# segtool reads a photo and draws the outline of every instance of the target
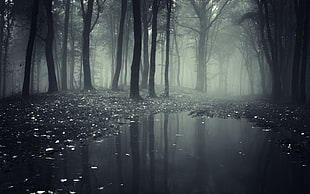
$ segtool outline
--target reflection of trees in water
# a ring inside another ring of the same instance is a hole
[[[141,125],[142,125],[140,129],[140,132],[142,136],[142,138],[141,145],[142,143],[141,150],[141,162],[142,166],[141,167],[142,169],[146,169],[147,165],[147,144],[148,128],[148,119],[147,117],[143,117],[139,120],[141,120]]]
[[[155,140],[154,135],[154,115],[149,115],[148,119],[149,137],[149,148],[150,166],[150,185],[150,194],[153,194],[155,191],[155,184],[154,180],[155,176],[155,171],[154,154],[154,144]]]
[[[164,193],[169,193],[168,182],[168,121],[169,117],[168,113],[165,113],[164,116]]]
[[[207,184],[206,175],[207,177],[208,170],[206,154],[206,128],[204,122],[205,124],[205,118],[197,118],[196,121],[196,171],[193,185],[195,194],[196,193],[206,193],[207,191],[207,185],[212,186],[211,184]],[[212,192],[212,188],[210,188],[211,190]]]
[[[132,194],[137,194],[139,193],[140,175],[140,159],[139,140],[139,129],[138,122],[139,118],[137,116],[130,125],[130,144],[132,156]]]
[[[91,186],[90,174],[89,159],[89,148],[88,144],[85,144],[82,148],[82,170],[83,174],[82,189],[81,187],[82,192],[80,193],[92,193]]]
[[[123,175],[122,176],[123,171],[122,166],[122,149],[121,151],[122,144],[121,140],[121,136],[120,134],[116,136],[116,142],[115,140],[116,148],[116,152],[119,154],[116,154],[117,171],[117,176],[119,191],[120,194],[124,193],[124,187],[121,185],[124,184]]]

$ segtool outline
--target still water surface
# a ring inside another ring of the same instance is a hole
[[[7,187],[3,186],[0,193],[105,193],[110,194],[114,193],[151,194],[161,193],[172,194],[287,194],[310,193],[309,185],[310,175],[309,167],[296,162],[290,158],[289,154],[285,154],[279,143],[280,133],[255,127],[246,120],[211,118],[192,118],[185,113],[160,114],[128,119],[121,126],[117,135],[106,138],[98,138],[87,143],[80,143],[65,147],[61,152],[57,152],[49,157],[41,158],[34,158],[21,163],[10,172],[0,176],[2,180],[6,181]]]

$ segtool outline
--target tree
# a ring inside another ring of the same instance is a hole
[[[65,7],[65,18],[64,29],[64,33],[62,49],[62,90],[67,90],[67,57],[68,43],[67,45],[68,40],[69,22],[69,18],[70,8],[71,0],[66,0]]]
[[[275,100],[284,99],[284,97],[288,97],[290,88],[288,80],[290,76],[288,72],[289,72],[291,67],[290,62],[292,59],[294,50],[292,46],[294,41],[293,39],[294,35],[292,28],[295,24],[291,16],[293,12],[291,8],[294,2],[289,0],[278,1],[276,0],[265,1],[255,0],[256,5],[257,9],[260,33],[261,44],[264,51],[265,57],[271,73],[272,89],[272,98]]]
[[[88,0],[86,6],[86,11],[84,8],[84,0],[80,0],[82,12],[83,22],[83,44],[82,49],[83,59],[84,81],[84,89],[86,90],[90,90],[94,89],[92,85],[91,79],[90,62],[90,34],[94,27],[99,17],[99,4],[98,0],[96,1],[98,6],[98,9],[97,16],[94,23],[92,25],[93,8],[94,0]]]
[[[166,55],[165,72],[165,88],[164,93],[165,97],[169,97],[169,79],[168,75],[169,71],[169,58],[170,40],[170,22],[171,14],[172,4],[172,0],[167,0],[166,4],[167,8],[167,18],[166,31]]]
[[[157,35],[157,18],[159,3],[158,5],[158,0],[153,0],[152,11],[152,38],[151,47],[150,66],[149,85],[149,96],[152,97],[156,97],[155,88],[155,73],[156,57],[156,53]]]
[[[53,0],[46,0],[45,3],[45,8],[47,16],[47,25],[48,29],[47,34],[45,41],[45,52],[47,65],[48,71],[48,80],[49,84],[48,89],[48,93],[50,93],[58,91],[57,82],[56,78],[54,61],[53,52],[54,33],[54,29],[53,25],[54,25],[53,21],[52,6]]]
[[[2,77],[1,73],[2,75],[2,58],[3,54],[2,56],[3,45],[4,41],[3,42],[4,35],[4,31],[5,21],[4,17],[5,11],[5,1],[2,0],[0,3],[0,74]],[[0,88],[1,90],[2,81],[0,78]],[[4,75],[4,70],[3,73]],[[4,77],[3,79],[5,79]]]
[[[36,34],[37,28],[37,21],[39,9],[39,0],[34,0],[33,3],[32,12],[31,25],[30,32],[28,40],[28,44],[26,52],[25,67],[24,79],[23,84],[22,95],[25,96],[29,96],[30,75],[31,65],[33,48]]]
[[[3,87],[1,91],[4,97],[6,95],[7,83],[7,72],[11,72],[8,68],[8,67],[9,45],[12,38],[12,29],[14,24],[15,16],[15,8],[13,0],[8,0],[2,5],[5,7],[1,8],[0,13],[2,12],[0,20],[0,28],[2,28],[2,32],[0,32],[0,41],[1,41],[0,45],[1,47],[0,52],[1,54],[0,61],[1,59],[0,66],[3,70],[2,75],[3,80],[0,81],[4,81],[2,83]]]
[[[142,16],[143,34],[143,63],[142,73],[141,88],[147,88],[148,83],[149,67],[149,30],[149,21],[148,17],[149,7],[149,0],[142,0]]]
[[[305,79],[306,67],[308,51],[308,39],[309,17],[309,12],[308,14],[309,7],[309,3],[305,0],[295,0],[295,6],[296,22],[295,41],[294,58],[293,62],[292,79],[292,91],[291,100],[294,102],[306,103],[306,88],[305,84],[306,80]]]
[[[207,47],[207,39],[209,30],[212,26],[217,20],[222,13],[227,4],[231,1],[229,0],[222,1],[202,0],[198,1],[194,0],[190,0],[190,3],[199,21],[198,28],[186,25],[180,25],[190,29],[198,34],[198,44],[197,55],[198,59],[197,70],[197,75],[196,90],[203,91],[207,88],[206,85],[207,75],[206,77]]]
[[[134,45],[133,58],[131,67],[131,71],[130,90],[130,97],[134,99],[139,99],[141,98],[139,92],[139,74],[140,68],[141,52],[142,42],[141,23],[140,4],[139,0],[133,0],[133,8],[134,28]]]
[[[114,76],[112,84],[112,90],[118,90],[118,84],[121,68],[122,61],[122,57],[123,53],[122,54],[123,49],[123,45],[124,29],[125,18],[126,14],[127,4],[127,0],[121,0],[122,2],[121,11],[121,15],[119,27],[118,40],[117,50],[116,67]]]

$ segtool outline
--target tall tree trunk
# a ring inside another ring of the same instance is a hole
[[[160,46],[161,48],[161,65],[160,63],[161,70],[161,74],[160,72],[161,78],[161,85],[164,85],[164,67],[165,51],[165,45],[164,34],[162,33],[160,34],[161,40]]]
[[[265,68],[264,57],[262,53],[260,52],[262,51],[257,51],[258,59],[259,68],[261,80],[261,84],[262,90],[263,95],[266,95],[267,94],[266,79],[266,73]]]
[[[164,93],[165,97],[169,97],[169,76],[168,78],[169,72],[169,58],[170,40],[170,22],[171,14],[172,2],[171,0],[167,0],[167,18],[166,23],[167,21],[166,28],[166,55],[165,72],[165,86]]]
[[[7,70],[8,60],[9,48],[9,44],[11,36],[11,29],[14,21],[11,14],[8,14],[7,18],[6,19],[6,36],[4,42],[4,47],[3,64],[3,95],[5,96],[7,85]],[[9,5],[7,5],[7,12],[9,12]],[[13,74],[13,69],[12,72]]]
[[[299,102],[305,104],[307,99],[306,98],[306,77],[307,67],[307,63],[309,60],[308,52],[309,28],[309,20],[310,15],[308,11],[309,11],[309,3],[304,0],[304,9],[305,17],[303,27],[303,39],[302,50],[301,67],[300,86],[299,92],[300,90],[299,97]]]
[[[178,45],[177,36],[176,30],[174,33],[174,39],[176,51],[177,59],[177,86],[181,87],[179,86],[181,85],[180,82],[180,78],[181,66],[181,62],[179,49]]]
[[[93,6],[94,0],[89,0],[87,4],[87,10],[84,10],[84,4],[83,0],[81,0],[82,9],[83,13],[83,25],[84,23],[83,32],[83,44],[82,49],[83,61],[84,81],[84,89],[86,90],[90,90],[94,89],[91,82],[90,60],[90,40],[91,26],[93,11]]]
[[[66,0],[65,11],[65,18],[64,29],[64,33],[62,49],[62,80],[61,78],[62,84],[62,90],[67,90],[67,51],[68,47],[67,46],[68,38],[69,22],[69,18],[70,8],[71,0]]]
[[[39,5],[39,0],[34,0],[33,2],[32,13],[31,26],[30,31],[27,48],[26,52],[25,67],[24,79],[23,84],[22,95],[25,96],[29,96],[29,91],[30,77],[30,73],[32,56],[33,48],[36,34],[37,28],[37,20]]]
[[[4,28],[5,22],[4,18],[5,2],[4,0],[1,0],[0,5],[0,94],[1,92],[3,96],[6,95],[2,92],[1,88],[4,87],[4,83],[3,85],[4,80],[2,80],[4,76],[2,76],[2,74],[3,72],[4,74],[4,70],[2,73],[2,60],[3,45],[4,41],[3,42],[4,34]],[[0,96],[1,98],[1,94]]]
[[[38,94],[40,91],[40,80],[41,68],[41,64],[42,56],[43,55],[39,54],[37,56],[37,68],[36,72],[37,70],[37,75],[36,80],[37,86],[36,90]]]
[[[71,45],[71,62],[70,67],[71,65],[70,72],[70,82],[69,80],[70,85],[70,89],[74,89],[74,79],[75,63],[75,39],[73,29],[73,15],[72,13],[74,12],[71,12],[71,20],[70,29]]]
[[[45,2],[45,6],[47,17],[47,23],[48,29],[47,36],[45,42],[45,51],[47,64],[48,72],[48,80],[49,82],[48,93],[50,93],[58,91],[56,76],[55,71],[55,67],[53,55],[53,51],[54,31],[53,23],[52,8],[52,4],[53,0],[47,0],[43,2]]]
[[[148,12],[147,1],[149,0],[143,0],[142,11],[142,15],[143,33],[143,68],[142,73],[141,88],[147,88],[148,82],[147,84],[148,79],[149,69],[149,52],[148,45],[149,47],[148,41],[149,37],[148,30]]]
[[[142,36],[141,29],[141,23],[140,4],[139,0],[133,0],[133,7],[134,27],[134,50],[132,63],[131,68],[131,72],[130,91],[130,97],[135,99],[139,99],[141,98],[139,92],[139,73],[140,69],[141,51],[141,38],[142,40],[141,34]]]
[[[296,21],[297,21],[296,28],[295,41],[294,58],[292,72],[292,93],[291,95],[292,101],[296,102],[298,100],[298,96],[299,90],[298,92],[299,87],[300,73],[300,61],[302,49],[302,42],[303,20],[303,14],[304,16],[302,9],[300,1],[295,1],[295,5]]]
[[[37,41],[35,41],[34,44],[33,54],[32,58],[33,58],[31,66],[31,79],[30,88],[31,94],[34,94],[35,90],[34,87],[35,89],[34,85],[35,75],[35,67],[36,61],[37,45]]]
[[[130,33],[131,29],[129,24],[130,20],[131,19],[128,19],[127,23],[126,27],[127,26],[126,34],[125,39],[126,40],[125,43],[126,41],[125,46],[125,61],[124,76],[124,85],[127,85],[127,78],[128,68],[127,70],[128,64],[127,65],[128,61],[128,57],[129,45]]]
[[[118,40],[117,50],[116,67],[114,76],[112,84],[112,90],[118,90],[118,84],[121,68],[122,59],[123,53],[123,46],[124,28],[125,18],[126,14],[127,4],[127,0],[121,0],[122,2],[121,11],[121,15],[119,27]]]
[[[149,96],[152,97],[156,97],[155,88],[155,71],[156,61],[156,57],[157,33],[157,22],[158,6],[158,2],[157,0],[153,0],[152,13],[153,14],[152,21],[152,36],[151,49],[150,66],[149,85]]]
[[[206,31],[202,30],[201,30],[199,34],[198,51],[198,60],[197,77],[196,90],[201,91],[201,92],[204,91],[205,85],[206,66],[206,57],[205,59],[206,53],[206,35],[207,37]],[[204,29],[204,27],[201,27],[201,29]],[[202,20],[201,23],[203,22]],[[202,23],[201,25],[203,25]]]
[[[111,86],[113,82],[113,80],[115,69],[115,40],[114,36],[115,38],[115,34],[114,19],[113,12],[111,12],[109,18],[110,16],[110,28],[111,42],[110,46],[111,58]]]
[[[72,39],[72,44],[73,48],[72,46],[71,57],[70,72],[70,77],[69,81],[70,85],[70,89],[75,89],[74,83],[75,77],[74,79],[75,63],[75,53],[74,49],[75,45],[74,41]]]

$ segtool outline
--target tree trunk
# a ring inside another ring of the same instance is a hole
[[[205,55],[206,49],[206,31],[202,30],[201,30],[199,34],[198,51],[198,60],[197,77],[196,90],[203,92],[205,87],[205,83],[206,65],[206,57],[205,59],[206,53]],[[201,29],[204,29],[204,27],[201,27]]]
[[[157,22],[158,6],[158,2],[157,0],[153,0],[152,12],[153,16],[152,21],[152,36],[151,49],[150,66],[149,85],[149,96],[152,97],[156,97],[155,88],[155,73],[156,61],[156,57],[157,33]]]
[[[172,2],[171,0],[167,0],[167,15],[166,22],[167,20],[166,29],[166,55],[165,72],[165,86],[164,93],[165,97],[169,97],[169,76],[168,78],[169,72],[169,58],[170,40],[170,24],[171,12]]]
[[[295,41],[294,58],[292,72],[292,92],[291,97],[292,101],[296,102],[298,100],[298,96],[299,90],[298,92],[299,87],[300,71],[300,61],[302,49],[302,37],[303,25],[302,27],[303,21],[303,14],[302,10],[301,5],[297,3],[297,1],[295,1],[296,3],[295,4],[296,22],[297,20],[296,28]]]
[[[71,14],[71,20],[70,29],[71,45],[71,62],[70,67],[71,65],[70,72],[70,77],[69,81],[70,85],[70,89],[74,89],[74,79],[75,63],[75,39],[73,29],[73,20],[72,18],[73,14]]]
[[[23,84],[22,95],[25,96],[29,96],[29,92],[30,76],[31,63],[32,57],[32,53],[35,39],[37,28],[37,20],[39,4],[39,0],[34,0],[33,4],[32,13],[31,26],[30,31],[27,48],[26,52],[25,67],[24,79]]]
[[[62,84],[62,90],[67,90],[67,48],[68,36],[69,24],[69,20],[70,6],[71,0],[66,0],[65,11],[65,18],[64,29],[64,33],[62,49],[62,80],[61,78]]]
[[[300,90],[299,97],[299,102],[305,104],[307,99],[306,98],[306,77],[307,67],[307,63],[309,59],[308,52],[308,47],[309,29],[309,19],[310,15],[308,11],[309,11],[309,3],[306,2],[306,0],[304,2],[304,9],[305,17],[303,27],[303,38],[302,50],[301,67],[300,86],[299,92]]]
[[[37,71],[36,69],[37,73],[36,81],[37,83],[37,87],[36,89],[38,90],[36,90],[38,94],[40,91],[40,80],[41,68],[41,64],[42,56],[43,55],[39,54],[37,56]]]
[[[263,54],[259,51],[258,53],[257,51],[258,57],[258,61],[260,73],[261,81],[262,92],[264,96],[265,95],[267,94],[266,79],[266,74],[265,67],[264,58]]]
[[[3,64],[3,94],[5,97],[7,85],[7,71],[6,71],[8,63],[9,45],[9,44],[11,37],[11,29],[13,24],[13,20],[12,15],[8,14],[8,17],[6,19],[6,36],[4,42],[4,47]],[[7,11],[9,11],[9,6],[7,6]],[[13,74],[13,69],[12,72]]]
[[[2,80],[4,76],[2,76],[2,74],[3,72],[4,74],[4,70],[2,73],[2,51],[3,47],[4,40],[3,42],[4,32],[4,28],[5,22],[4,18],[5,2],[4,0],[1,0],[0,5],[0,91],[3,91],[1,90],[1,86],[5,87],[4,86],[4,85],[2,81]],[[5,94],[2,92],[3,97]],[[1,94],[0,96],[1,98]]]
[[[123,53],[123,45],[124,27],[125,20],[127,5],[127,0],[122,0],[121,15],[119,28],[118,39],[117,51],[116,66],[115,72],[112,84],[112,90],[118,90],[118,84],[121,68],[122,59]]]
[[[83,21],[84,25],[83,30],[83,46],[82,50],[83,54],[83,62],[84,80],[84,90],[90,90],[94,89],[91,82],[90,62],[90,42],[91,24],[92,20],[93,6],[94,0],[89,0],[87,4],[87,11],[83,10]],[[83,4],[83,0],[81,0],[81,4]]]
[[[178,45],[177,36],[176,30],[174,33],[174,39],[176,51],[177,59],[177,86],[181,87],[179,86],[181,85],[180,82],[180,78],[181,66],[181,62],[179,49]]]
[[[140,4],[139,0],[133,0],[133,7],[134,27],[134,45],[133,58],[131,68],[131,72],[130,91],[130,97],[135,99],[139,99],[141,98],[139,92],[139,73],[140,69],[141,51],[141,38],[142,40],[141,34],[142,36],[141,29],[141,23]]]
[[[142,73],[141,88],[147,88],[147,83],[149,71],[149,56],[148,41],[149,37],[148,32],[148,14],[147,0],[143,0],[142,13],[143,34],[143,68]]]
[[[126,34],[125,39],[126,40],[125,43],[126,41],[125,46],[125,61],[124,76],[124,85],[127,85],[127,78],[128,68],[127,70],[128,64],[126,63],[128,63],[129,43],[130,37],[130,33],[131,29],[129,23],[130,19],[128,19],[127,26]]]
[[[37,45],[37,41],[34,42],[33,54],[32,58],[33,58],[31,66],[31,77],[30,75],[31,79],[30,88],[31,94],[34,94],[35,93],[34,86],[35,80],[34,82],[35,78],[35,69],[36,59]]]
[[[47,36],[45,42],[45,51],[47,64],[48,70],[48,80],[49,82],[48,93],[50,93],[58,91],[57,82],[55,72],[55,68],[53,55],[53,51],[54,31],[53,23],[52,8],[52,1],[54,0],[47,0],[43,2],[45,2],[45,6],[47,17],[47,23],[48,29]]]
[[[114,22],[114,17],[111,12],[110,15],[110,28],[111,42],[110,46],[111,58],[111,84],[110,82],[111,86],[112,86],[115,69],[115,38],[114,38],[116,31],[115,33]]]

